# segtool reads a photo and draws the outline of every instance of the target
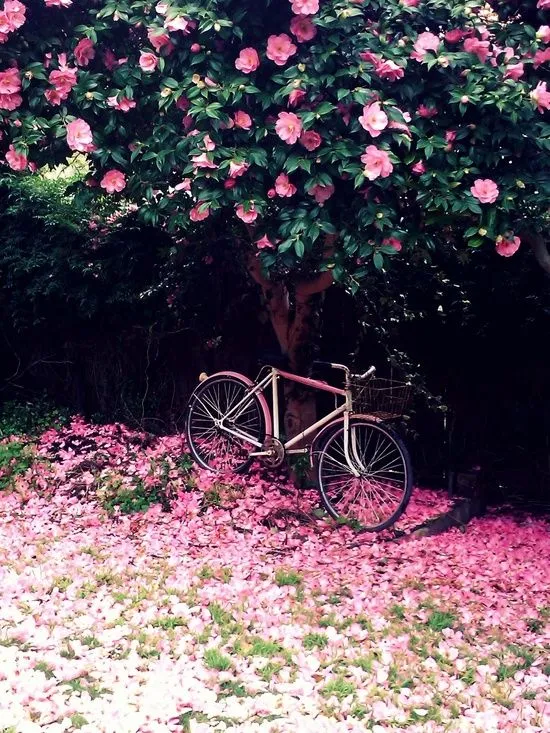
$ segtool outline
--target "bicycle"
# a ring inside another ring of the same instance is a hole
[[[237,372],[221,372],[204,377],[191,396],[186,414],[185,431],[188,445],[195,462],[204,468],[220,472],[231,471],[243,474],[256,459],[273,468],[280,466],[288,455],[309,454],[321,499],[329,515],[360,530],[380,531],[394,524],[407,507],[411,495],[413,482],[410,457],[404,441],[391,425],[391,421],[402,415],[410,396],[411,384],[375,378],[375,366],[360,374],[353,374],[346,365],[316,361],[313,365],[344,371],[344,388],[336,387],[324,381],[301,376],[267,365],[261,369],[256,382]],[[279,404],[279,383],[282,378],[335,396],[335,409],[294,437],[285,441],[281,439]],[[270,386],[272,391],[271,410],[264,394]],[[297,447],[313,435],[310,446]]]

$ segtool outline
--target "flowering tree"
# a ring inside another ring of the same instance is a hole
[[[511,257],[524,241],[532,246],[538,260],[550,273],[550,257],[543,234],[550,190],[550,141],[548,73],[550,49],[550,0],[454,0],[217,0],[199,1],[91,0],[5,0],[0,16],[0,103],[3,158],[11,170],[26,171],[76,151],[89,156],[91,171],[87,191],[134,199],[145,222],[199,232],[221,216],[231,224],[253,278],[262,286],[280,345],[297,369],[311,330],[316,295],[337,279],[356,291],[371,267],[385,269],[392,257],[427,253],[452,237],[463,247],[494,246],[497,255]]]

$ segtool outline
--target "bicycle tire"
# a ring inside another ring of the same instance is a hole
[[[350,435],[361,444],[356,467],[361,476],[355,477],[344,455],[344,435],[345,429],[343,420],[328,431],[321,442],[315,462],[317,485],[323,505],[332,517],[364,531],[381,531],[393,525],[404,512],[410,500],[413,484],[413,475],[409,453],[402,438],[385,423],[360,416],[352,416],[350,420]],[[379,501],[388,506],[385,514],[374,509],[374,502]],[[376,521],[366,521],[368,502]],[[389,461],[385,469],[380,462],[386,455]],[[354,493],[357,501],[351,502]],[[344,496],[349,489],[349,497]]]
[[[188,446],[194,460],[201,467],[221,473],[228,470],[237,473],[243,473],[249,468],[255,458],[248,454],[256,449],[253,445],[234,437],[215,427],[214,420],[222,417],[250,391],[252,384],[246,377],[236,374],[226,375],[214,375],[203,382],[196,388],[189,402],[185,424],[185,433]],[[234,425],[258,442],[263,443],[265,439],[267,418],[264,405],[257,395],[252,395],[250,403],[237,419],[244,418],[240,424],[234,421]],[[230,447],[233,451],[233,461],[229,462]]]

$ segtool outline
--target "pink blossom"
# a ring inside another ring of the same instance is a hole
[[[25,15],[26,11],[26,7],[22,3],[17,0],[5,0],[3,11],[0,11],[0,33],[7,35],[8,34],[22,27],[26,19]]]
[[[520,79],[524,74],[524,64],[521,62],[513,64],[509,64],[506,69],[504,76],[505,79],[510,78],[516,81]]]
[[[300,144],[304,147],[309,151],[313,151],[318,148],[322,144],[322,140],[321,136],[316,132],[311,130],[302,132],[299,139]]]
[[[467,36],[467,32],[461,29],[453,29],[445,33],[445,40],[450,44],[456,44],[461,42]]]
[[[537,7],[537,8],[545,10],[550,8],[550,0],[538,0]]]
[[[429,107],[425,105],[420,105],[416,113],[421,117],[426,118],[432,118],[438,114],[438,109],[435,107]]]
[[[17,93],[21,90],[21,82],[18,67],[12,67],[0,72],[0,95],[11,95]]]
[[[411,169],[414,174],[420,175],[426,172],[426,168],[424,163],[423,161],[419,161],[413,165]]]
[[[243,204],[236,205],[236,213],[237,217],[241,219],[245,223],[252,223],[257,219],[258,213],[255,208],[253,201],[246,211]]]
[[[161,53],[165,56],[167,56],[175,49],[174,45],[167,34],[156,29],[150,28],[147,33],[148,39],[151,45],[157,53]]]
[[[412,7],[416,7],[420,4],[420,0],[400,0],[401,4],[405,6]]]
[[[86,67],[95,56],[95,51],[93,42],[88,38],[84,38],[79,41],[74,50],[74,54],[77,64],[81,66]]]
[[[202,145],[206,151],[212,151],[216,149],[216,145],[212,139],[211,138],[209,134],[205,134],[202,141]]]
[[[404,77],[404,68],[400,66],[391,60],[383,60],[374,68],[379,77],[388,81],[395,81]]]
[[[393,172],[393,165],[388,154],[385,150],[381,150],[372,145],[366,148],[365,152],[361,157],[361,161],[365,164],[364,175],[371,181],[379,177],[386,178]]]
[[[292,19],[290,25],[291,32],[299,42],[306,42],[312,40],[317,35],[317,29],[309,17],[296,15]]]
[[[72,4],[72,0],[44,0],[45,5],[48,7],[60,7],[67,8],[71,6]]]
[[[208,158],[206,153],[202,153],[198,155],[192,156],[191,160],[195,168],[215,169],[218,165]]]
[[[229,174],[230,178],[236,178],[240,176],[244,175],[249,168],[250,167],[248,163],[244,162],[231,161],[229,168]]]
[[[428,51],[438,52],[440,44],[440,38],[431,32],[424,32],[419,34],[415,42],[413,51],[410,57],[420,62],[423,61]]]
[[[93,142],[92,131],[88,123],[82,119],[78,118],[66,124],[67,145],[72,150],[82,152],[92,152],[95,148]]]
[[[77,69],[74,67],[69,67],[66,62],[66,54],[60,54],[59,59],[59,68],[51,71],[49,75],[48,80],[54,88],[53,90],[46,90],[45,95],[49,102],[57,105],[68,97],[72,89],[77,84]]]
[[[268,237],[269,236],[265,235],[258,240],[256,240],[256,244],[258,249],[273,249],[275,246]]]
[[[204,220],[209,217],[210,213],[210,209],[211,208],[207,207],[202,210],[200,210],[203,205],[200,201],[197,205],[190,210],[189,215],[191,221],[195,222],[199,222]]]
[[[319,0],[290,0],[293,13],[297,15],[312,15],[318,12],[319,8]]]
[[[12,111],[18,108],[22,104],[23,100],[22,96],[18,94],[0,94],[0,110],[3,109],[8,111]]]
[[[118,110],[123,112],[127,112],[136,107],[136,101],[123,96],[119,99],[115,96],[111,97],[107,98],[107,105]]]
[[[303,99],[306,95],[306,91],[299,89],[294,89],[289,95],[289,106],[296,107]]]
[[[280,139],[290,145],[296,143],[300,137],[302,130],[302,124],[300,119],[295,113],[281,112],[278,115],[275,127],[276,132]]]
[[[139,58],[139,65],[143,72],[148,73],[155,71],[158,63],[158,57],[154,54],[150,52],[146,52],[142,51]]]
[[[499,189],[496,183],[491,179],[476,179],[473,185],[470,189],[471,194],[482,203],[493,203],[497,200],[499,193]]]
[[[246,74],[252,73],[259,67],[260,63],[259,55],[255,49],[251,47],[243,48],[235,62],[235,67],[242,72]]]
[[[398,238],[394,237],[384,238],[381,245],[393,248],[397,252],[402,251],[402,242]]]
[[[495,248],[498,254],[504,257],[509,257],[515,254],[519,248],[521,243],[520,237],[516,236],[509,238],[499,235],[496,240]]]
[[[378,137],[381,133],[388,125],[388,115],[382,110],[380,102],[373,102],[370,105],[363,107],[363,114],[359,118],[359,122],[364,129],[373,137]]]
[[[250,130],[252,127],[252,119],[249,114],[241,110],[239,110],[234,113],[233,119],[235,127],[246,130]]]
[[[488,41],[480,40],[476,38],[467,38],[464,42],[464,51],[475,54],[483,64],[491,53],[490,48],[490,42]]]
[[[13,144],[10,144],[9,148],[5,155],[6,161],[11,169],[17,171],[21,171],[26,169],[28,164],[28,160],[25,154],[17,152]]]
[[[550,61],[550,47],[544,49],[538,49],[535,53],[533,59],[533,68],[536,69],[543,64]]]
[[[550,26],[546,25],[541,25],[538,29],[536,33],[536,37],[544,43],[550,43]]]
[[[289,58],[297,52],[297,48],[292,42],[291,38],[286,34],[279,35],[273,35],[269,36],[267,46],[266,56],[278,66],[284,66],[287,62]]]
[[[275,190],[277,194],[281,197],[291,197],[296,193],[297,189],[295,185],[291,183],[287,174],[282,172],[275,180]]]
[[[189,33],[191,29],[189,20],[182,16],[177,16],[169,20],[166,20],[164,24],[165,28],[170,31],[181,31],[185,33]]]
[[[126,179],[124,174],[120,171],[112,168],[111,170],[107,171],[101,180],[100,185],[108,193],[120,192],[126,187]]]
[[[111,71],[118,66],[118,60],[114,53],[109,49],[104,52],[103,57],[103,62],[107,69]]]
[[[530,97],[535,103],[539,112],[550,109],[550,93],[547,89],[547,82],[539,82],[534,90],[530,91]]]
[[[320,205],[323,205],[334,194],[335,188],[333,184],[321,185],[323,184],[316,184],[308,190],[308,194],[314,197],[315,201]]]

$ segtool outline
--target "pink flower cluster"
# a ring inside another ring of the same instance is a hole
[[[389,120],[387,114],[382,110],[380,102],[374,102],[369,105],[364,107],[362,116],[359,117],[359,122],[364,129],[373,137],[378,137],[388,125]]]
[[[85,153],[94,151],[96,149],[93,140],[92,131],[88,123],[82,119],[78,118],[66,124],[67,145],[71,150]]]
[[[84,38],[79,41],[74,50],[74,54],[76,62],[79,66],[86,67],[95,56],[95,51],[93,42],[88,38]]]
[[[77,84],[77,68],[68,66],[66,54],[60,54],[58,58],[58,68],[51,71],[48,77],[48,80],[54,89],[47,89],[43,94],[51,105],[58,106],[63,101],[67,99],[72,89]]]
[[[21,82],[19,69],[16,67],[12,67],[0,72],[0,110],[4,110],[11,111],[16,109],[21,105],[23,100],[20,93],[21,89]]]
[[[286,34],[281,34],[279,35],[272,35],[268,38],[266,55],[268,59],[272,60],[277,66],[284,66],[292,55],[293,56],[297,51],[297,47],[292,43],[292,39]]]
[[[21,171],[25,170],[28,166],[28,161],[27,156],[23,153],[18,152],[15,148],[11,143],[5,156],[6,161],[11,169],[15,171]]]
[[[0,11],[0,43],[6,42],[9,34],[17,30],[23,26],[26,20],[26,6],[18,0],[5,0],[3,8]]]
[[[380,149],[373,145],[366,147],[365,153],[360,157],[365,166],[364,171],[364,175],[371,181],[380,177],[383,178],[390,176],[393,170],[393,165],[387,151]]]
[[[405,69],[391,60],[386,60],[379,56],[371,52],[360,52],[360,58],[364,61],[373,65],[375,73],[382,79],[392,82],[400,79],[404,77]]]

